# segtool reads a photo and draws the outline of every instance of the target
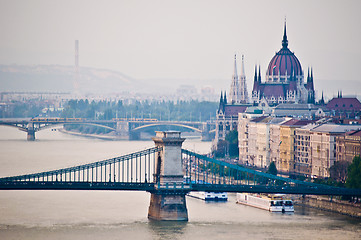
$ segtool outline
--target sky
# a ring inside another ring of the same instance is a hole
[[[37,65],[37,64],[74,65],[74,41],[79,39],[79,66],[116,70],[134,78],[169,86],[192,84],[198,87],[209,85],[218,90],[229,90],[233,71],[234,54],[238,55],[238,72],[240,72],[240,55],[244,54],[248,91],[251,92],[255,64],[260,64],[263,78],[270,60],[281,47],[285,17],[286,18],[289,47],[299,59],[306,76],[308,67],[313,67],[315,87],[319,97],[322,91],[331,98],[339,89],[345,94],[361,94],[361,80],[359,69],[361,62],[361,0],[318,0],[288,1],[278,0],[226,0],[220,1],[204,0],[156,0],[117,0],[113,1],[47,0],[0,0],[0,64]]]

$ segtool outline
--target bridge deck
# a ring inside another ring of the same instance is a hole
[[[282,193],[316,195],[338,195],[361,196],[361,189],[350,189],[335,187],[296,180],[282,177],[260,172],[217,160],[186,150],[182,150],[182,161],[185,178],[183,183],[160,183],[156,174],[155,168],[157,164],[159,152],[162,152],[162,148],[155,147],[137,152],[118,157],[82,165],[50,171],[18,176],[0,178],[0,190],[122,190],[143,191],[154,192],[152,191],[173,192],[206,191],[211,192],[237,192],[260,193]]]
[[[130,183],[108,182],[52,182],[42,181],[38,182],[28,181],[19,182],[7,181],[0,181],[0,190],[105,190],[128,191],[146,191],[150,192],[157,191],[166,191],[170,192],[177,191],[187,192],[194,191],[219,192],[234,192],[257,193],[271,193],[290,194],[313,195],[326,195],[361,196],[361,190],[349,189],[342,188],[334,189],[330,193],[330,189],[314,187],[297,187],[299,188],[292,187],[252,185],[239,185],[217,184],[185,184],[184,186],[175,188],[172,185],[160,187],[154,183]]]

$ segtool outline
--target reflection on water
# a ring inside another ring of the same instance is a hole
[[[272,213],[235,203],[235,194],[229,194],[229,202],[212,203],[208,204],[200,200],[187,197],[187,204],[189,216],[189,222],[160,222],[148,221],[147,216],[150,194],[145,192],[115,191],[0,191],[0,239],[105,239],[109,240],[116,239],[359,239],[361,232],[361,224],[360,220],[307,208],[296,206],[295,213],[291,215]],[[45,130],[37,133],[35,142],[26,142],[26,134],[13,128],[0,127],[0,176],[5,176],[36,172],[67,167],[100,160],[121,155],[154,146],[151,141],[108,141],[71,136],[55,131]],[[199,152],[206,153],[210,148],[210,143],[192,139],[184,142],[184,147]]]
[[[188,223],[186,222],[165,221],[157,221],[149,220],[148,225],[149,230],[152,234],[152,236],[157,237],[160,239],[184,239],[183,235]]]

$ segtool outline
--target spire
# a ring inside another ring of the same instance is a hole
[[[244,76],[245,75],[244,66],[244,55],[242,55],[242,59],[241,72],[241,76]]]
[[[259,67],[258,78],[258,82],[261,83],[261,74],[260,65]]]
[[[321,99],[319,103],[322,105],[324,105],[325,104],[324,99],[324,95],[322,90],[322,95]]]
[[[310,82],[310,69],[308,68],[307,82],[307,83]]]
[[[229,100],[231,104],[238,103],[240,102],[240,89],[239,78],[237,74],[237,70],[236,53],[234,56],[234,73],[232,79],[229,95]]]
[[[237,68],[236,59],[236,55],[235,53],[234,60],[234,78],[238,78],[237,73]]]
[[[313,76],[313,70],[311,66],[311,75],[310,73],[310,69],[308,69],[307,83],[306,86],[309,91],[314,91]]]
[[[227,104],[227,99],[226,90],[224,93],[224,102],[223,100],[224,104]]]
[[[254,82],[257,82],[258,79],[257,74],[257,65],[255,65],[255,71],[254,78]]]
[[[288,47],[288,43],[286,31],[286,18],[285,20],[284,29],[284,33],[282,42],[282,46],[283,48],[287,48]]]
[[[244,54],[243,56],[242,54],[241,76],[240,74],[239,81],[240,84],[239,89],[239,95],[240,93],[239,99],[239,103],[248,103],[248,94],[246,80],[245,72],[244,67]]]
[[[221,113],[225,112],[224,111],[224,106],[225,104],[223,96],[223,92],[221,91],[220,103],[219,104],[218,114]]]

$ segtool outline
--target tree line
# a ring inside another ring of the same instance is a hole
[[[86,100],[69,100],[61,114],[61,117],[68,118],[84,118],[102,120],[109,120],[115,118],[147,118],[160,120],[179,121],[201,121],[214,120],[216,111],[219,104],[215,102],[199,101],[194,100],[188,101],[179,101],[175,102],[171,101],[136,101],[132,103],[125,103],[121,100],[117,101],[93,101],[89,102],[86,98]]]

